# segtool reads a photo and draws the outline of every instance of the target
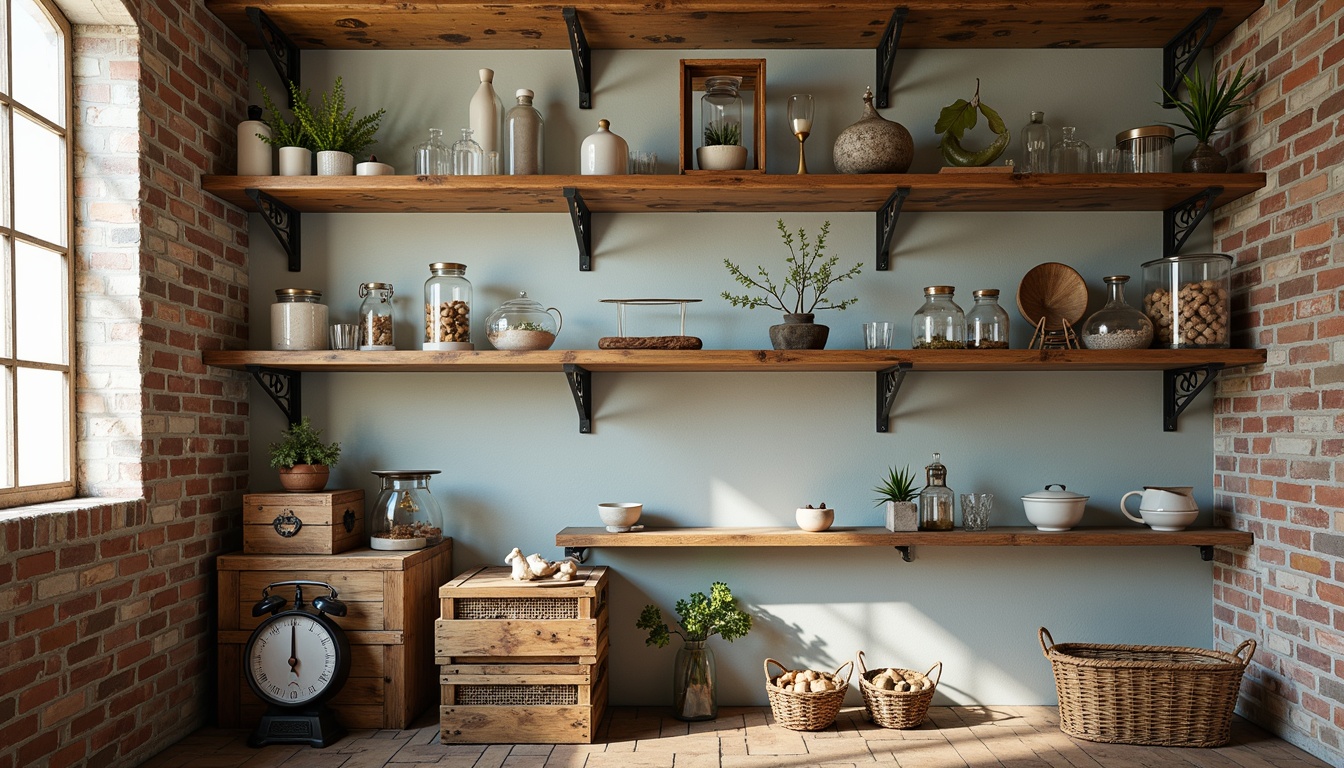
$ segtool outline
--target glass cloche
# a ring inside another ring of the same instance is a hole
[[[442,542],[444,521],[441,510],[428,489],[430,475],[438,474],[440,470],[372,470],[382,481],[381,492],[368,518],[368,527],[370,531],[370,548],[377,550],[415,550]]]
[[[563,318],[559,310],[553,307],[544,307],[538,302],[527,297],[526,291],[520,291],[517,298],[505,302],[486,318],[486,337],[497,350],[545,350],[551,347],[563,324]]]

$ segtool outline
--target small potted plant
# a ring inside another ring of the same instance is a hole
[[[821,227],[815,243],[810,243],[804,229],[800,227],[797,232],[798,249],[793,236],[780,218],[777,227],[790,254],[785,260],[789,269],[783,283],[777,285],[763,267],[757,267],[757,277],[751,277],[725,257],[724,263],[734,279],[742,285],[764,292],[765,296],[735,295],[725,291],[720,295],[733,305],[753,309],[760,306],[772,308],[784,313],[784,323],[770,327],[769,334],[774,349],[825,349],[830,327],[814,323],[815,311],[826,309],[843,310],[857,302],[857,297],[834,303],[824,295],[835,284],[857,276],[860,272],[861,262],[842,274],[834,271],[839,259],[835,256],[823,257],[830,222],[826,221]]]
[[[317,492],[325,488],[330,472],[330,468],[338,462],[340,454],[340,443],[322,443],[320,430],[314,429],[308,418],[304,417],[299,423],[293,424],[283,432],[281,441],[269,445],[270,466],[278,469],[281,485],[288,492]]]
[[[1228,160],[1209,144],[1221,123],[1227,116],[1251,104],[1248,93],[1258,80],[1258,74],[1246,75],[1243,63],[1233,76],[1220,79],[1216,65],[1211,78],[1203,79],[1196,64],[1191,73],[1183,75],[1182,79],[1188,98],[1183,100],[1163,88],[1163,95],[1182,113],[1185,123],[1167,123],[1180,130],[1176,138],[1192,135],[1198,144],[1183,163],[1182,169],[1187,172],[1223,173],[1227,170]]]
[[[683,720],[710,720],[717,716],[717,692],[714,655],[706,643],[715,633],[730,642],[747,634],[752,626],[752,616],[739,608],[727,584],[722,582],[713,582],[708,597],[702,592],[693,593],[687,600],[678,600],[675,606],[680,625],[669,627],[657,606],[650,604],[645,606],[636,624],[638,629],[648,630],[647,646],[666,647],[673,632],[681,636],[683,643],[676,656],[673,683],[673,716]]]
[[[873,490],[880,496],[876,499],[878,505],[885,504],[886,510],[886,527],[893,532],[918,530],[918,506],[915,502],[919,492],[915,487],[916,477],[908,465],[903,469],[898,471],[895,467],[890,468],[888,476]]]
[[[258,134],[267,143],[278,148],[280,176],[306,176],[312,173],[312,153],[311,138],[295,115],[288,120],[273,101],[264,85],[258,84],[267,116],[265,121],[273,133],[269,137]],[[310,91],[300,92],[296,85],[290,81],[288,86],[294,104],[307,103]]]
[[[317,175],[352,175],[354,171],[354,158],[376,142],[375,136],[385,112],[384,108],[363,117],[356,117],[356,109],[352,107],[347,112],[342,79],[337,76],[331,93],[322,95],[320,106],[314,107],[309,99],[295,100],[294,113],[303,129],[311,138],[312,147],[317,151]]]
[[[703,144],[697,151],[697,165],[702,170],[745,170],[748,155],[747,148],[741,145],[742,135],[742,127],[739,123],[728,120],[710,121],[703,129]]]

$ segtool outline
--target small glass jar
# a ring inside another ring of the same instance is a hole
[[[743,78],[736,76],[712,76],[705,79],[705,90],[701,99],[702,146],[725,145],[743,145],[742,124],[742,101],[739,90]]]
[[[1233,258],[1226,254],[1209,253],[1171,256],[1144,263],[1144,290],[1143,311],[1153,323],[1155,346],[1163,348],[1226,348],[1230,346],[1230,271]]]
[[[375,470],[371,472],[381,479],[382,487],[380,494],[368,518],[371,548],[377,550],[415,550],[438,544],[443,540],[444,517],[428,486],[430,475],[439,474],[440,470]]]
[[[1090,169],[1090,148],[1086,143],[1076,137],[1076,127],[1070,126],[1061,127],[1061,140],[1052,146],[1050,157],[1051,171],[1057,173],[1088,173]]]
[[[497,350],[548,350],[554,342],[563,323],[563,318],[559,310],[553,307],[548,308],[528,297],[526,291],[520,291],[517,298],[505,302],[486,318],[486,337]]]
[[[429,139],[425,142],[416,146],[414,156],[415,175],[446,175],[451,173],[451,161],[450,150],[443,140],[443,130],[432,127],[429,131]]]
[[[427,280],[424,287],[425,304],[423,349],[435,351],[475,349],[471,339],[470,323],[472,296],[472,286],[465,276],[465,265],[459,263],[437,262],[429,265],[431,276]]]
[[[912,327],[912,348],[917,349],[964,349],[966,345],[966,324],[964,312],[953,300],[954,286],[929,286],[924,289],[925,303],[914,313]]]
[[[321,303],[322,293],[314,289],[288,288],[276,290],[276,301],[271,308],[271,327],[272,349],[280,351],[323,350],[328,349],[328,307]]]
[[[1023,149],[1023,172],[1030,173],[1045,173],[1050,171],[1050,152],[1053,144],[1051,128],[1044,121],[1044,111],[1031,111],[1029,123],[1023,128],[1021,133]]]
[[[919,530],[936,531],[952,530],[954,526],[955,496],[952,490],[946,486],[946,467],[940,462],[940,453],[934,452],[932,463],[926,467],[926,486],[921,492],[918,499],[919,509]]]
[[[1130,167],[1120,169],[1126,172],[1151,173],[1172,173],[1172,147],[1176,133],[1172,127],[1164,125],[1151,125],[1120,132],[1116,137],[1116,147],[1128,153]]]
[[[451,146],[452,175],[483,175],[484,152],[481,145],[472,139],[472,130],[464,127],[461,131],[461,138]]]
[[[359,310],[360,341],[359,348],[365,351],[381,351],[394,350],[393,307],[392,300],[394,289],[390,283],[369,282],[360,284],[358,295],[362,300]]]
[[[1009,315],[998,303],[999,289],[981,289],[973,292],[975,304],[965,317],[967,337],[965,346],[969,349],[1009,349]]]
[[[1144,313],[1127,304],[1124,295],[1124,287],[1131,278],[1126,275],[1105,276],[1104,281],[1108,287],[1108,300],[1102,308],[1087,318],[1081,330],[1081,341],[1087,349],[1146,349],[1151,344],[1153,336],[1153,324]]]

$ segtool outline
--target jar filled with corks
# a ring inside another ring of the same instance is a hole
[[[471,318],[472,286],[465,276],[466,266],[460,263],[436,262],[429,265],[431,275],[424,286],[424,333],[422,349],[435,351],[458,350],[471,350],[475,347],[471,340]]]
[[[368,282],[360,284],[359,295],[362,300],[359,311],[359,349],[365,351],[381,351],[394,350],[393,308],[392,299],[394,292],[393,284],[380,282]]]
[[[1230,311],[1231,307],[1230,272],[1233,258],[1226,254],[1207,253],[1171,256],[1143,263],[1144,281],[1143,312],[1153,323],[1153,346],[1161,348],[1226,348],[1230,346]]]

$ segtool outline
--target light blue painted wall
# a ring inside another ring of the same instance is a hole
[[[880,525],[870,489],[892,463],[920,468],[941,451],[953,490],[996,492],[995,524],[1026,524],[1017,496],[1055,482],[1092,495],[1085,524],[1121,524],[1119,496],[1144,484],[1193,484],[1207,524],[1212,502],[1212,407],[1206,394],[1185,414],[1177,433],[1161,432],[1161,375],[1154,373],[912,373],[901,392],[891,434],[875,434],[871,373],[596,374],[595,435],[580,435],[570,394],[560,374],[406,374],[306,375],[304,410],[345,448],[332,485],[378,492],[371,468],[439,468],[431,488],[448,511],[457,571],[501,559],[513,546],[555,557],[554,534],[567,525],[595,525],[597,501],[642,500],[647,522],[677,525],[790,525],[794,506],[825,501],[837,509],[840,525]],[[860,347],[859,325],[870,318],[895,321],[901,341],[926,284],[953,283],[965,308],[974,288],[999,287],[1014,323],[1014,346],[1026,346],[1029,334],[1013,303],[1017,282],[1036,263],[1060,260],[1080,270],[1099,308],[1105,274],[1131,273],[1130,301],[1139,301],[1140,263],[1161,255],[1161,217],[1150,213],[908,214],[900,221],[892,271],[874,273],[872,214],[597,214],[595,272],[580,274],[568,215],[360,214],[304,216],[304,271],[293,275],[259,217],[251,218],[252,348],[269,346],[269,307],[276,287],[323,289],[334,319],[354,319],[360,281],[387,280],[396,286],[399,347],[418,347],[422,287],[430,261],[462,261],[475,288],[476,336],[486,313],[520,289],[564,312],[567,323],[556,347],[588,349],[615,330],[615,312],[599,299],[636,296],[697,297],[687,327],[710,348],[761,348],[774,313],[732,309],[717,294],[735,287],[720,263],[725,255],[747,264],[783,262],[774,219],[811,231],[831,220],[830,252],[865,264],[863,276],[835,293],[860,297],[855,309],[821,316],[832,328],[831,348]],[[647,649],[633,623],[641,607],[652,600],[670,614],[674,600],[723,579],[757,616],[757,629],[736,644],[716,643],[724,704],[764,703],[762,659],[833,669],[863,649],[872,664],[923,668],[944,661],[941,703],[1053,704],[1053,681],[1035,636],[1042,624],[1059,640],[1207,646],[1211,635],[1211,567],[1191,548],[921,548],[909,564],[887,549],[741,549],[596,550],[590,562],[613,566],[611,694],[615,704],[666,703],[673,650]],[[862,88],[872,82],[872,52],[595,52],[595,110],[579,111],[569,52],[304,52],[305,85],[321,91],[339,73],[355,106],[390,111],[376,154],[408,172],[411,149],[429,127],[460,128],[481,66],[495,68],[497,88],[509,103],[516,87],[533,88],[546,122],[548,171],[575,172],[578,144],[604,116],[634,149],[658,151],[663,173],[676,170],[678,58],[767,57],[770,172],[792,172],[796,145],[784,126],[784,103],[792,91],[816,95],[819,117],[808,151],[811,169],[829,173],[832,138],[860,115]],[[902,121],[916,137],[918,173],[940,166],[932,124],[941,106],[971,94],[978,74],[984,96],[1016,132],[1032,109],[1044,109],[1052,126],[1075,124],[1088,142],[1108,142],[1120,130],[1169,118],[1153,103],[1161,71],[1158,51],[902,51],[890,119]],[[270,488],[265,446],[282,428],[282,418],[259,390],[252,391],[254,489]],[[275,89],[264,58],[253,53],[253,72]]]

